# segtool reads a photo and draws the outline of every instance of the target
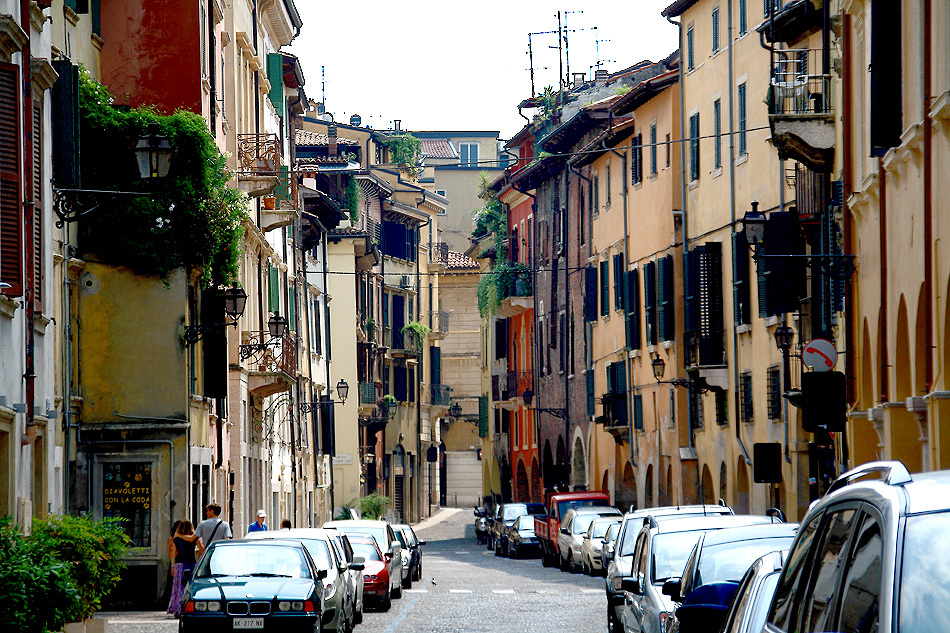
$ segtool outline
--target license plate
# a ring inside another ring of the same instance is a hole
[[[233,623],[233,629],[264,629],[264,618],[259,617],[257,618],[234,618]]]

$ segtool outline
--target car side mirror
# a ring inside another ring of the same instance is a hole
[[[359,562],[355,562],[355,561],[349,565],[349,569],[357,571],[362,571],[365,567],[365,566],[362,559],[361,558]]]
[[[363,564],[365,563],[365,558],[361,556],[356,556],[352,559],[352,563]]]
[[[393,556],[392,552],[388,552],[384,554],[384,557],[387,562],[389,562],[392,560]]]
[[[421,546],[426,545],[426,541],[424,540],[420,540],[419,542],[418,540],[418,545]]]
[[[670,597],[675,602],[681,602],[682,600],[680,593],[680,579],[678,578],[666,580],[662,587],[662,593]]]
[[[560,533],[567,535],[571,534],[567,528],[561,528],[560,531]]]
[[[317,572],[317,578],[321,580],[325,579],[326,578],[328,574],[328,570],[324,569],[319,569]]]
[[[626,577],[621,580],[621,588],[625,591],[631,592],[632,593],[641,594],[642,592],[638,578],[634,577]]]

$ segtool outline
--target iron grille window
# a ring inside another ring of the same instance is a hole
[[[753,402],[752,373],[747,371],[742,373],[739,380],[740,396],[740,418],[742,423],[749,424],[754,423],[753,410]]]
[[[738,123],[739,131],[739,152],[741,156],[747,154],[747,83],[741,83],[738,88],[738,97],[739,119]]]
[[[778,365],[773,365],[768,368],[767,377],[767,390],[768,416],[770,420],[779,420],[782,416],[782,398],[781,371]]]
[[[719,32],[720,20],[720,11],[718,6],[713,8],[712,13],[712,49],[713,53],[717,53],[720,49],[720,36]]]
[[[699,179],[700,171],[699,158],[700,144],[699,133],[700,135],[699,114],[696,113],[690,116],[690,180],[695,181]]]
[[[689,404],[689,412],[691,428],[695,430],[704,428],[703,411],[703,393],[699,390],[689,392],[688,400]]]
[[[721,113],[721,99],[714,100],[714,137],[713,141],[714,145],[714,167],[718,169],[722,167],[722,136]]]

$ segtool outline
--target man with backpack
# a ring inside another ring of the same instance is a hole
[[[232,538],[232,533],[228,524],[218,517],[221,511],[221,506],[217,504],[213,503],[206,506],[206,519],[200,523],[195,530],[195,534],[201,539],[202,545],[206,548],[216,541]]]

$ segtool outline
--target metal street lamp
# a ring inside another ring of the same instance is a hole
[[[336,388],[337,395],[339,396],[341,404],[345,403],[349,390],[349,385],[345,380],[341,378],[339,382],[337,383]]]
[[[257,354],[261,354],[270,347],[278,348],[281,344],[288,322],[286,318],[280,315],[278,311],[275,311],[268,321],[268,332],[270,336],[269,340],[263,341],[263,333],[256,334],[250,339],[257,342],[250,342],[239,346],[239,355],[241,360],[245,360]]]
[[[187,345],[194,345],[206,334],[220,327],[235,326],[245,309],[247,296],[246,292],[235,283],[233,286],[223,291],[222,296],[224,304],[224,311],[233,320],[220,323],[201,325],[185,325],[184,338]]]
[[[148,134],[140,138],[136,144],[134,149],[141,178],[145,179],[166,177],[170,168],[170,160],[172,152],[172,147],[167,137],[160,134],[160,128],[158,124],[153,122],[149,126]]]
[[[339,400],[321,400],[308,403],[302,402],[298,405],[301,413],[309,413],[315,411],[319,407],[323,405],[338,404],[344,404],[348,395],[349,389],[349,385],[342,377],[336,386],[336,391],[339,397]]]
[[[462,413],[460,403],[456,402],[451,405],[449,409],[449,413],[450,417],[457,419],[461,417]]]
[[[272,338],[279,339],[283,337],[288,324],[288,322],[286,318],[280,315],[278,311],[274,311],[273,316],[268,321],[268,330]]]
[[[764,243],[767,220],[765,213],[758,211],[758,201],[751,201],[751,210],[746,212],[742,218],[743,232],[747,243],[752,246],[757,247]]]
[[[777,327],[774,333],[776,347],[782,352],[783,360],[783,392],[787,397],[791,390],[790,379],[790,350],[794,333],[792,328],[784,324]]]
[[[651,364],[652,370],[655,378],[658,382],[662,379],[665,372],[665,361],[658,355],[652,359]]]

